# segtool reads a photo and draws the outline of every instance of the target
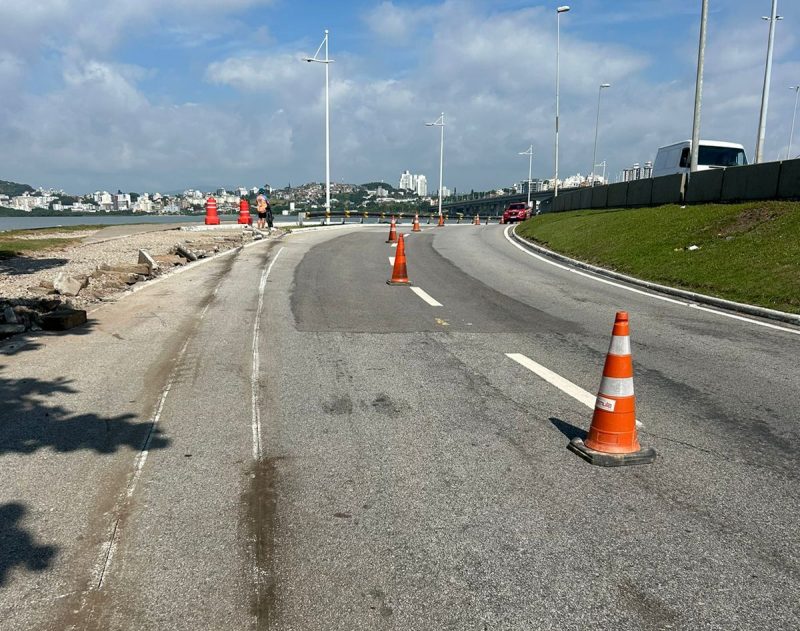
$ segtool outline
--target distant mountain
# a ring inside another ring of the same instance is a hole
[[[30,186],[26,184],[21,184],[13,182],[0,180],[0,194],[3,194],[11,196],[16,196],[21,195],[26,192],[34,192],[34,189]]]

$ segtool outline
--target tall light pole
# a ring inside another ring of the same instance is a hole
[[[528,208],[532,207],[531,206],[531,192],[532,170],[533,145],[531,144],[528,150],[524,152],[520,152],[518,155],[529,155],[529,171],[528,182],[527,191],[528,189],[527,202]]]
[[[800,85],[796,85],[789,88],[794,90],[796,94],[793,117],[792,118],[791,130],[790,132],[789,145],[787,149],[787,160],[791,159],[791,150],[793,142],[793,138],[798,102],[798,96],[800,96]]]
[[[426,123],[426,126],[431,127],[441,127],[440,156],[439,185],[438,198],[438,213],[441,218],[442,214],[443,181],[443,158],[444,138],[445,116],[444,112],[442,112],[440,117],[434,123]]]
[[[694,109],[692,135],[690,171],[692,173],[696,172],[698,168],[698,162],[700,138],[700,129],[702,97],[704,62],[706,42],[707,19],[708,13],[708,0],[702,0],[700,32],[699,40],[698,55]]]
[[[594,144],[591,173],[591,186],[594,186],[595,182],[594,173],[594,169],[596,165],[596,159],[598,136],[600,109],[601,94],[603,89],[611,87],[611,84],[607,83],[603,83],[599,86],[597,106],[596,126]]]
[[[326,218],[331,209],[330,182],[330,119],[329,96],[329,65],[335,61],[329,58],[329,32],[326,28],[324,32],[324,38],[313,57],[307,57],[303,59],[309,63],[313,62],[325,64],[325,122],[326,126],[325,135],[326,165]],[[319,54],[324,46],[325,58],[319,58]]]
[[[555,198],[558,194],[558,166],[559,160],[558,156],[559,146],[559,119],[560,65],[559,61],[560,47],[560,15],[570,10],[569,6],[566,5],[557,7],[557,36],[556,59],[556,101],[555,124],[555,147],[554,168],[555,172],[554,193]]]
[[[777,4],[778,0],[772,0],[772,8],[770,17],[764,16],[761,18],[770,22],[768,40],[767,55],[760,113],[758,135],[756,148],[755,163],[761,163],[763,159],[763,151],[769,95],[771,76],[774,42],[774,38],[776,22],[783,18],[777,15]]]
[[[605,184],[606,182],[606,171],[607,163],[605,159],[603,162],[595,164],[594,167],[602,166],[603,169],[602,174],[602,179]]]

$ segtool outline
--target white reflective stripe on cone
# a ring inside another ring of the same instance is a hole
[[[602,395],[621,397],[633,396],[634,394],[633,378],[613,378],[604,376],[602,379],[599,390],[599,395],[604,396]]]
[[[609,354],[620,355],[631,355],[630,337],[626,336],[612,336],[612,338],[609,350]]]

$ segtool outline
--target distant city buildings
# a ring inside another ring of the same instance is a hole
[[[427,179],[425,175],[412,174],[407,170],[401,174],[398,188],[402,191],[413,191],[418,197],[426,197],[428,193],[427,183]]]
[[[621,176],[621,181],[627,182],[635,180],[651,178],[652,176],[652,162],[646,161],[642,167],[639,163],[635,163],[632,167],[623,170]]]

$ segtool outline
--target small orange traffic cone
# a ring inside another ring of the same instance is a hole
[[[444,217],[442,214],[440,214],[438,220],[437,228],[438,227],[443,227],[445,226],[445,222]]]
[[[596,401],[592,422],[587,439],[573,438],[568,445],[569,449],[590,463],[601,466],[618,466],[653,463],[657,453],[651,448],[641,448],[637,436],[632,362],[627,312],[617,312],[610,346],[604,366],[603,375]]]
[[[477,213],[474,220],[474,225],[479,226],[481,225],[480,217]]]
[[[397,242],[396,227],[396,222],[394,217],[391,218],[389,236],[386,243],[392,243]]]
[[[414,217],[412,232],[421,232],[420,224],[418,214],[415,214],[415,219]]]
[[[499,223],[502,225],[504,225],[505,224],[504,217],[501,215]]]
[[[409,285],[410,283],[407,275],[405,249],[404,246],[404,238],[403,234],[399,234],[397,249],[391,279],[387,281],[387,284],[392,285]]]

